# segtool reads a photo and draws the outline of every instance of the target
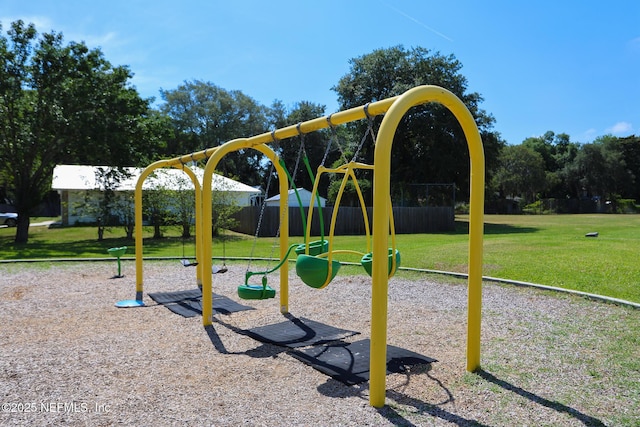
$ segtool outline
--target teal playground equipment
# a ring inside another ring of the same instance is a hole
[[[117,273],[116,278],[120,278],[124,277],[121,273],[121,262],[120,258],[126,253],[127,248],[128,247],[125,246],[121,247],[116,247],[108,249],[107,252],[111,255],[117,258],[117,269],[118,267]]]

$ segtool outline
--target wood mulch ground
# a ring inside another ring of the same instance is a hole
[[[466,307],[466,282],[401,273],[389,283],[388,343],[439,360],[387,376],[387,405],[379,410],[369,405],[368,382],[349,387],[296,360],[283,348],[258,342],[233,330],[282,322],[277,300],[241,301],[256,310],[217,316],[213,329],[205,331],[200,318],[182,318],[145,296],[146,308],[117,309],[114,302],[134,297],[134,263],[123,262],[124,278],[114,278],[116,263],[104,263],[0,264],[0,392],[2,425],[196,425],[239,426],[312,425],[316,426],[407,425],[509,426],[518,425],[635,425],[640,417],[640,373],[633,359],[640,356],[637,347],[622,346],[623,356],[617,357],[616,338],[637,341],[640,311],[537,290],[485,284],[483,294],[483,371],[477,374],[465,373]],[[340,275],[324,290],[306,288],[292,271],[290,275],[290,311],[294,315],[362,333],[347,340],[359,340],[370,336],[370,278]],[[195,271],[176,262],[145,262],[145,292],[164,292],[194,289]],[[237,300],[236,287],[243,282],[245,265],[235,264],[225,275],[214,275],[214,291]],[[268,279],[277,289],[278,277]]]

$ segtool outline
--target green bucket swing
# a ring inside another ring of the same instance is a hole
[[[401,264],[401,257],[400,253],[397,249],[389,248],[388,251],[388,273],[389,277],[393,276]],[[371,252],[366,254],[362,257],[360,262],[362,266],[369,276],[373,275],[372,274],[372,267],[373,255]],[[395,254],[395,264],[394,261],[394,252]]]
[[[339,204],[349,175],[353,176],[354,182],[363,207],[364,205],[361,193],[355,177],[352,172],[351,168],[354,162],[347,163],[345,175],[336,199],[335,208],[332,217],[328,242],[324,238],[324,229],[323,216],[318,191],[319,177],[324,172],[340,172],[343,168],[331,169],[326,169],[324,165],[334,139],[330,138],[323,158],[318,170],[317,177],[313,177],[310,165],[306,163],[307,169],[314,184],[308,216],[305,241],[310,237],[314,197],[318,199],[319,215],[321,234],[321,240],[316,242],[310,242],[299,248],[296,264],[296,273],[305,284],[316,289],[324,288],[334,279],[340,269],[341,265],[339,261],[333,260],[332,239],[334,232]],[[332,135],[337,136],[335,128],[331,122],[331,115],[326,119],[332,131]],[[347,162],[342,149],[338,144],[343,160]],[[354,156],[355,158],[363,142],[364,138]]]
[[[393,209],[391,208],[390,209],[389,215],[392,245],[392,248],[388,248],[388,277],[390,278],[394,275],[401,264],[401,256],[399,250],[396,249],[395,228],[393,214]],[[372,273],[373,253],[369,252],[362,257],[360,263],[370,277]],[[391,202],[388,204],[391,207]]]
[[[255,272],[247,271],[245,275],[245,283],[237,288],[238,296],[242,299],[267,299],[275,297],[275,290],[267,285],[267,275],[279,269],[288,259],[289,255],[294,248],[298,247],[298,244],[293,244],[288,249],[286,254],[278,264],[273,268],[265,271]],[[261,274],[262,278],[261,284],[248,284],[250,277]]]
[[[267,277],[265,274],[262,278],[262,285],[254,285],[246,283],[246,281],[244,285],[240,285],[237,290],[238,295],[241,299],[250,300],[262,300],[271,298],[275,298],[276,291],[267,284]],[[249,276],[245,279],[248,281]]]
[[[338,261],[331,260],[331,255],[340,251],[331,251],[331,242],[325,251],[320,254],[311,252],[311,246],[305,254],[299,254],[296,264],[296,272],[303,282],[312,288],[324,288],[335,277],[341,265]],[[369,126],[357,149],[351,162],[332,170],[325,168],[322,163],[318,169],[318,176],[323,172],[345,173],[336,201],[336,207],[333,213],[329,240],[332,241],[337,211],[348,177],[352,177],[359,198],[365,221],[365,226],[367,237],[367,246],[370,247],[370,235],[368,219],[361,190],[354,172],[356,168],[373,170],[374,166],[356,163],[355,159],[368,134],[375,140],[371,118],[367,113],[369,120]],[[388,269],[389,277],[393,276],[400,265],[401,261],[400,253],[396,248],[393,215],[392,209],[390,215],[390,225],[393,248],[389,248],[388,253],[389,265]],[[371,276],[373,256],[371,252],[362,255],[361,264],[367,273]],[[329,116],[328,120],[331,128],[334,129]],[[318,187],[314,185],[314,194]]]
[[[352,169],[357,166],[367,166],[351,162],[336,169],[328,169],[321,165],[318,169],[318,176],[325,172],[344,173],[344,177],[337,196],[331,222],[328,242],[324,240],[324,236],[322,236],[322,240],[314,246],[312,251],[312,243],[305,246],[305,253],[300,253],[296,261],[296,273],[305,284],[313,288],[320,289],[328,285],[336,276],[341,266],[340,262],[332,259],[332,255],[341,251],[333,251],[332,246],[332,239],[335,229],[335,225],[340,201],[349,176],[353,178],[355,187],[363,207],[364,203],[361,191]],[[307,237],[310,233],[310,226],[313,209],[313,205],[310,205],[309,213],[309,217],[307,221]],[[317,197],[317,192],[319,179],[314,180],[314,188],[313,192]],[[367,236],[370,235],[368,221],[365,219],[365,227],[367,231]],[[322,212],[320,212],[321,229],[325,228],[322,222]],[[327,242],[326,248],[322,242]],[[366,210],[363,211],[366,216]]]
[[[295,249],[296,253],[301,246],[304,253],[305,244],[296,244],[289,246],[286,254],[274,268],[265,271],[257,272],[247,271],[245,275],[245,283],[237,288],[239,298],[244,299],[261,300],[275,297],[276,291],[268,285],[267,275],[279,269],[287,261],[291,251]],[[303,224],[306,228],[306,220],[300,196],[295,186],[293,189],[298,202],[302,218]],[[283,160],[279,158],[279,162],[285,172],[289,181],[293,184],[294,180],[285,165]],[[262,275],[261,284],[249,284],[249,279],[255,275]],[[258,235],[262,217],[264,212],[265,204],[263,202],[256,232],[256,240]],[[318,242],[314,242],[314,248],[320,247],[314,251],[321,251],[323,247],[328,246],[321,243],[325,240]],[[294,174],[297,172],[300,157],[304,147],[302,143],[296,163]],[[305,153],[304,161],[307,167],[310,171],[308,160]],[[267,185],[267,190],[270,184],[271,173]]]
[[[301,255],[307,253],[307,245],[308,247],[308,255],[316,256],[328,252],[328,241],[323,239],[311,242],[308,245],[304,243],[297,245],[295,252],[297,255]]]
[[[320,289],[326,286],[329,282],[335,278],[341,266],[340,261],[332,260],[316,256],[301,254],[296,258],[296,273],[305,284],[316,289]]]

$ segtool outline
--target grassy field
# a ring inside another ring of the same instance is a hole
[[[640,302],[640,287],[636,284],[640,274],[640,265],[636,257],[640,252],[640,215],[578,215],[510,216],[486,215],[485,220],[484,261],[484,275],[566,288]],[[15,229],[0,228],[0,259],[67,258],[85,258],[106,257],[108,247],[130,246],[129,256],[133,256],[133,241],[125,240],[123,229],[114,229],[105,234],[105,239],[98,243],[96,229],[87,227],[55,228],[32,227],[28,246],[18,246],[13,243]],[[402,254],[402,266],[409,267],[462,272],[466,272],[468,252],[468,217],[456,217],[456,231],[448,233],[397,236],[398,246]],[[273,238],[261,238],[256,241],[250,236],[229,233],[224,236],[224,244],[218,237],[214,241],[214,257],[278,257],[277,241]],[[193,257],[195,250],[193,240],[180,239],[178,228],[166,228],[164,240],[151,240],[151,230],[145,230],[145,256],[169,257]],[[366,251],[366,240],[360,236],[339,236],[334,239],[334,248]],[[596,231],[600,234],[595,238],[587,238],[584,234]],[[344,261],[358,262],[358,257],[340,257]],[[362,272],[358,269],[348,268],[344,272]]]

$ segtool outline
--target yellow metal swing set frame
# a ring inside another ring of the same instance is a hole
[[[167,167],[182,169],[191,179],[195,187],[196,219],[196,281],[202,288],[203,325],[207,326],[212,324],[212,181],[218,163],[228,153],[245,149],[254,149],[264,154],[273,164],[280,179],[280,259],[286,257],[289,246],[288,225],[288,185],[287,175],[270,143],[283,140],[329,127],[384,114],[375,144],[373,166],[351,162],[336,169],[322,169],[317,172],[345,173],[340,192],[340,197],[349,176],[354,179],[362,207],[368,234],[369,224],[362,197],[353,170],[359,167],[373,170],[373,221],[368,258],[372,278],[370,356],[370,405],[381,408],[385,403],[388,290],[388,281],[397,266],[395,238],[390,193],[391,151],[394,135],[400,121],[411,107],[432,102],[442,104],[456,117],[466,137],[470,159],[470,209],[468,271],[468,294],[466,367],[469,372],[480,368],[480,346],[482,290],[483,226],[485,172],[484,150],[478,129],[472,115],[462,101],[449,91],[437,86],[426,85],[413,88],[401,95],[343,111],[252,137],[232,140],[217,147],[167,160],[161,160],[151,164],[142,173],[136,185],[135,198],[136,300],[141,302],[143,293],[142,186],[143,182],[155,169]],[[283,262],[280,268],[280,311],[288,314],[288,262]],[[334,275],[333,253],[332,238],[336,215],[333,211],[328,251],[323,256],[328,260],[327,275],[318,288],[326,286]],[[202,184],[188,166],[188,162],[206,160]],[[312,208],[307,223],[306,253],[298,256],[310,256],[308,250]],[[392,238],[392,247],[388,248],[390,234]]]

